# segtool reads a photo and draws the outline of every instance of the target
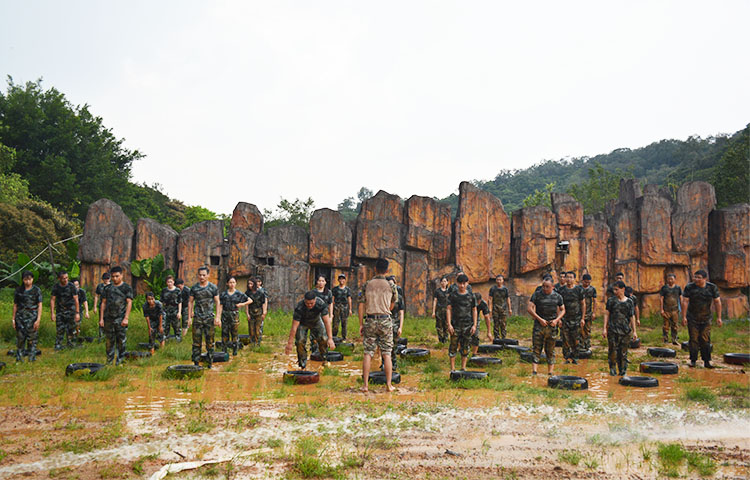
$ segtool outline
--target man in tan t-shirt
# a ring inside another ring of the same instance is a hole
[[[391,392],[395,390],[391,383],[392,373],[391,353],[393,346],[393,337],[391,317],[391,312],[398,298],[396,287],[386,280],[385,275],[388,270],[389,264],[387,260],[380,258],[375,263],[376,276],[365,284],[360,294],[360,301],[358,309],[360,328],[360,334],[363,339],[364,352],[363,361],[363,392],[369,392],[369,377],[371,361],[377,346],[382,352],[386,379],[387,392]]]

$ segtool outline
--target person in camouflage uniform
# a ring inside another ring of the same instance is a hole
[[[507,332],[507,318],[512,315],[512,308],[508,289],[504,284],[504,276],[499,274],[496,278],[496,284],[491,287],[489,293],[489,307],[492,313],[493,325],[493,338],[506,338]]]
[[[218,287],[209,281],[209,267],[203,266],[198,269],[199,282],[194,285],[190,290],[188,327],[192,326],[193,330],[192,339],[192,360],[197,366],[200,362],[203,341],[205,341],[207,357],[206,368],[212,368],[214,345],[215,327],[220,325],[222,308],[219,299]]]
[[[180,290],[181,300],[181,319],[182,335],[178,338],[179,342],[187,333],[188,327],[189,314],[190,294],[190,289],[185,285],[183,280],[178,278],[175,282],[175,286]]]
[[[101,308],[101,304],[105,288],[110,284],[111,278],[109,272],[104,272],[101,277],[102,282],[98,284],[95,290],[94,308],[94,312],[97,319],[100,317],[99,312]],[[99,327],[98,332],[99,342],[104,336],[104,331],[102,327]]]
[[[557,329],[565,312],[563,298],[554,290],[552,276],[544,278],[541,288],[534,292],[528,304],[527,310],[535,320],[532,333],[533,356],[532,369],[536,376],[541,352],[545,351],[548,367],[548,374],[552,376],[555,360],[555,338],[557,334]]]
[[[580,338],[581,330],[584,326],[585,305],[583,288],[575,283],[576,272],[571,271],[566,273],[565,279],[565,283],[558,292],[562,296],[565,308],[565,314],[562,321],[562,325],[563,355],[565,359],[565,363],[572,363],[577,364],[578,347]]]
[[[346,285],[346,276],[341,273],[338,277],[339,285],[333,288],[331,292],[334,300],[332,333],[334,337],[338,336],[339,328],[339,324],[341,327],[341,336],[344,341],[346,339],[348,318],[351,314],[351,290]]]
[[[86,319],[90,318],[86,292],[84,289],[80,288],[80,283],[78,279],[74,279],[72,282],[76,289],[79,303],[79,310],[83,311],[83,315]],[[81,319],[79,314],[79,320],[76,325],[76,335],[80,335],[81,331]]]
[[[629,286],[625,286],[625,293],[626,297],[630,299],[633,304],[635,313],[636,325],[640,327],[640,310],[638,304],[638,299],[634,292],[633,288]]]
[[[449,355],[451,371],[455,371],[455,358],[459,350],[461,355],[461,370],[465,370],[468,359],[472,335],[474,334],[477,328],[477,318],[476,299],[472,292],[468,292],[468,276],[464,274],[460,274],[457,278],[457,289],[450,294],[447,310],[448,331],[450,335]]]
[[[672,273],[667,274],[667,284],[662,286],[660,290],[660,313],[664,321],[662,330],[664,343],[668,343],[670,331],[673,345],[678,345],[678,333],[679,311],[680,305],[682,298],[682,291],[680,286],[676,285],[676,276]]]
[[[405,308],[403,296],[398,295],[398,298],[391,310],[392,331],[393,339],[393,347],[391,351],[391,356],[392,370],[396,372],[397,366],[397,353],[396,355],[397,340],[401,335],[403,327],[404,314]],[[398,286],[396,282],[395,276],[388,276],[387,279],[392,286],[398,291]],[[381,353],[382,359],[381,370],[384,370],[385,360],[385,356]]]
[[[147,292],[146,297],[146,303],[142,306],[143,315],[146,320],[149,333],[149,347],[152,354],[153,355],[156,343],[164,344],[164,310],[163,305],[160,301],[156,300],[153,292]]]
[[[432,310],[432,317],[435,318],[435,325],[439,343],[445,343],[449,338],[447,331],[447,318],[446,314],[447,310],[449,292],[448,285],[449,283],[446,277],[441,277],[439,287],[435,289]]]
[[[246,295],[236,289],[236,281],[235,277],[230,277],[227,282],[228,290],[220,293],[220,301],[222,308],[221,322],[222,328],[221,334],[222,336],[223,350],[225,354],[231,345],[233,355],[236,355],[239,347],[238,341],[239,321],[239,309],[253,303]]]
[[[38,332],[41,321],[43,303],[41,290],[33,284],[33,274],[29,271],[23,271],[22,276],[22,285],[17,288],[14,295],[12,322],[13,327],[16,331],[17,337],[15,356],[17,362],[21,362],[25,353],[28,355],[30,363],[36,360]]]
[[[247,307],[248,332],[250,337],[250,345],[261,345],[263,324],[267,313],[267,304],[265,291],[259,285],[258,278],[250,278],[247,283],[248,288],[244,294],[251,300]]]
[[[360,334],[363,340],[363,392],[369,392],[369,377],[371,361],[378,347],[384,358],[384,369],[386,380],[386,391],[391,392],[395,390],[392,384],[392,364],[390,359],[393,349],[393,337],[391,312],[398,301],[398,292],[395,286],[386,280],[385,276],[389,267],[389,262],[383,258],[378,258],[375,263],[376,275],[363,286],[359,294],[358,314],[360,327]]]
[[[614,284],[619,281],[621,281],[625,284],[625,278],[624,273],[618,271],[615,275],[615,279],[613,283],[608,286],[606,290],[606,297],[607,299],[613,296],[614,296]]]
[[[711,342],[710,335],[712,315],[711,306],[713,306],[717,316],[717,326],[722,327],[722,312],[721,301],[718,288],[715,284],[707,281],[709,275],[703,270],[697,270],[693,276],[693,281],[687,284],[683,292],[682,308],[683,324],[688,326],[690,366],[694,368],[699,352],[706,368],[715,368],[711,364]]]
[[[487,339],[489,343],[492,343],[493,339],[490,333],[491,328],[490,325],[490,309],[487,303],[482,298],[481,293],[477,292],[474,294],[477,306],[477,317],[481,316],[484,318],[487,330]],[[477,326],[475,331],[471,338],[471,349],[472,355],[476,355],[478,351],[478,347],[480,343],[480,339],[481,323],[478,317],[477,322]]]
[[[126,351],[127,329],[134,295],[131,286],[123,281],[123,268],[116,266],[110,270],[112,283],[105,288],[102,299],[99,326],[105,329],[107,364],[111,364],[117,354],[116,366],[123,362],[123,355]]]
[[[181,328],[182,306],[182,293],[180,289],[175,286],[175,280],[172,275],[168,275],[166,279],[166,287],[161,290],[160,300],[164,306],[165,322],[164,335],[168,336],[172,330],[176,339],[181,341],[182,332]]]
[[[309,333],[311,341],[316,343],[321,357],[325,360],[329,348],[334,350],[335,346],[332,337],[332,328],[328,305],[316,295],[315,289],[305,293],[304,297],[295,307],[293,314],[293,319],[289,337],[285,350],[285,354],[291,354],[295,345],[299,365],[301,369],[305,369],[308,356],[305,344]]]
[[[592,279],[591,275],[587,273],[582,276],[582,287],[584,295],[585,311],[583,327],[581,329],[581,337],[582,341],[581,348],[583,350],[587,350],[591,348],[591,331],[595,314],[597,292],[595,287],[591,283]]]
[[[637,338],[634,303],[625,294],[625,283],[617,280],[612,286],[614,295],[607,300],[606,309],[604,316],[603,336],[608,340],[608,356],[610,373],[611,377],[617,374],[621,376],[626,375],[628,363],[627,354],[631,339]]]
[[[80,319],[80,310],[78,300],[77,290],[71,281],[70,283],[67,273],[62,271],[57,274],[59,282],[54,285],[51,292],[50,306],[51,306],[51,321],[56,324],[56,331],[55,350],[61,350],[63,347],[62,343],[67,335],[67,347],[73,347],[76,335],[76,327]]]

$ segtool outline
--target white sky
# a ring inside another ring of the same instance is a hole
[[[169,196],[222,213],[230,213],[239,200],[272,209],[281,198],[313,197],[317,207],[333,207],[363,186],[408,197],[413,194],[443,197],[457,190],[460,180],[491,179],[502,169],[523,168],[544,159],[607,153],[616,148],[643,146],[660,139],[735,132],[750,122],[749,1],[594,1],[590,2],[406,1],[352,2],[312,1],[56,1],[0,0],[0,73],[19,83],[43,77],[45,88],[56,87],[74,104],[86,103],[127,146],[148,155],[133,167],[134,181],[161,184]]]

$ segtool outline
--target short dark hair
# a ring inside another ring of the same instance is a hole
[[[64,270],[61,270],[57,272],[57,278],[61,278],[63,275],[67,275],[69,273]]]
[[[317,295],[315,291],[314,290],[310,290],[306,292],[304,296],[304,300],[313,300],[317,298]]]
[[[174,276],[172,275],[167,275],[165,279],[165,281],[170,279],[174,280]]]
[[[375,263],[375,267],[376,273],[381,273],[379,274],[386,273],[388,270],[389,264],[388,260],[387,260],[383,258],[378,258]]]
[[[469,279],[467,275],[465,274],[461,274],[457,276],[456,281],[458,283],[464,283],[469,282]]]
[[[155,298],[155,296],[153,292],[149,291],[150,292],[147,292],[145,296],[148,298]]]
[[[204,265],[198,268],[198,272],[202,271],[206,271],[208,273],[210,271],[208,267]]]
[[[497,275],[495,279],[497,280],[498,279],[502,278],[504,281],[504,275],[500,274],[498,275]]]
[[[551,274],[550,273],[546,273],[542,276],[542,280],[552,280],[553,278]]]
[[[700,276],[704,278],[708,278],[708,274],[705,270],[701,269],[699,270],[697,270],[694,274],[694,276]]]
[[[625,289],[625,294],[628,296],[632,295],[633,293],[634,292],[632,287],[628,286],[626,286]]]
[[[341,279],[342,278],[346,279],[346,275],[342,274],[339,274],[337,278],[337,279]]]
[[[236,282],[236,278],[234,276],[230,275],[230,277],[229,275],[226,282],[228,283],[230,280],[234,279]]]
[[[481,293],[477,292],[475,292],[474,295],[477,301],[478,302],[482,300],[482,296]]]
[[[118,266],[115,266],[110,269],[110,273],[112,274],[117,273],[122,273],[123,271],[122,267]]]
[[[107,280],[111,278],[111,276],[109,272],[105,272],[101,275],[101,279],[103,280]]]
[[[576,272],[572,270],[566,273],[569,273],[567,274],[574,276],[572,277],[576,278]]]
[[[613,283],[613,288],[625,289],[626,287],[625,283],[622,281],[617,281]]]
[[[390,275],[386,277],[386,280],[392,281],[391,280],[395,283],[396,283],[396,277],[394,275]]]
[[[22,272],[21,278],[23,279],[31,277],[32,278],[34,277],[33,273],[30,271],[26,270]]]
[[[620,276],[624,277],[625,276],[623,272],[617,272],[615,275],[615,277]]]
[[[184,284],[184,280],[180,278],[177,278],[175,281],[175,285],[182,285]]]
[[[673,273],[669,273],[665,276],[668,278],[671,277],[675,277],[676,279],[676,275]]]
[[[592,278],[590,274],[586,273],[587,274],[583,274],[581,278],[583,280],[592,280]]]

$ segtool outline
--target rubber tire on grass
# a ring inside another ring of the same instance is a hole
[[[676,351],[672,349],[668,348],[656,347],[647,348],[647,352],[650,356],[660,358],[672,358],[676,357]]]
[[[306,384],[314,384],[320,382],[320,374],[316,371],[294,370],[285,372],[283,376],[284,383],[290,383],[299,385]]]
[[[138,348],[144,350],[150,350],[151,346],[149,343],[138,343]],[[159,342],[155,342],[153,346],[154,349],[157,350],[161,347]]]
[[[430,351],[426,349],[418,348],[407,348],[402,351],[400,355],[404,358],[408,359],[415,362],[426,361],[430,358]]]
[[[532,350],[527,352],[520,352],[520,360],[527,363],[533,363],[533,354]],[[539,363],[546,363],[547,359],[546,354],[542,353],[539,358]]]
[[[577,352],[576,357],[578,359],[587,359],[591,358],[593,352],[589,349],[585,350],[581,350]]]
[[[75,375],[92,375],[104,367],[104,365],[99,363],[75,363],[67,365],[65,372],[66,376]]]
[[[486,366],[490,365],[493,366],[497,366],[502,364],[502,359],[494,357],[473,356],[468,359],[468,364],[475,366]]]
[[[555,341],[555,347],[561,347],[563,346],[563,342],[561,338],[556,338]]]
[[[584,390],[588,389],[588,383],[586,379],[578,376],[558,375],[550,376],[548,380],[548,386],[552,388],[571,390]]]
[[[493,344],[498,345],[519,345],[519,341],[517,339],[503,338],[497,338],[493,340]]]
[[[238,337],[240,343],[241,343],[244,345],[248,345],[251,343],[250,340],[250,335],[244,334],[240,334]]]
[[[229,353],[222,352],[218,351],[214,351],[212,357],[212,363],[228,362],[230,359]],[[200,357],[201,362],[207,362],[208,357],[206,353],[202,353]]]
[[[328,351],[326,355],[326,361],[331,362],[336,362],[345,360],[341,352],[333,351]],[[323,359],[319,352],[310,355],[310,360],[315,361],[322,362]]]
[[[484,344],[478,346],[477,353],[496,353],[500,352],[506,348],[506,345],[494,344]]]
[[[725,353],[723,357],[724,362],[728,364],[739,365],[743,365],[750,364],[750,354],[746,353]]]
[[[151,357],[152,355],[150,351],[125,351],[122,356],[125,359],[130,360],[134,360]]]
[[[450,380],[454,381],[465,380],[482,380],[488,378],[488,373],[479,371],[466,371],[461,370],[457,371],[450,371]]]
[[[629,348],[632,349],[636,349],[641,347],[641,343],[640,338],[636,338],[635,340],[631,340],[630,343]]]
[[[681,348],[684,352],[685,351],[689,352],[689,341],[683,341],[685,342],[681,342]],[[713,345],[711,344],[709,344],[709,348],[712,353],[713,350]]]
[[[5,362],[0,362],[0,371],[1,371],[5,368],[6,364]]]
[[[644,373],[676,374],[678,373],[679,367],[676,363],[668,362],[644,362],[639,365],[639,370]]]
[[[79,336],[77,337],[76,338],[76,342],[80,344],[87,343],[91,343],[94,341],[94,337],[88,336]]]
[[[407,349],[408,348],[404,345],[396,345],[395,351],[397,355],[400,355],[403,351]]]
[[[337,350],[340,347],[354,349],[354,343],[350,342],[341,342],[337,344],[336,345]]]
[[[369,377],[369,383],[379,385],[386,385],[386,379],[385,372],[381,371],[376,371],[374,372],[370,372]],[[391,383],[394,384],[400,384],[401,380],[401,375],[397,372],[392,372]]]
[[[190,364],[185,364],[181,365],[174,365],[167,367],[165,374],[168,378],[177,379],[191,379],[198,378],[202,376],[204,372],[204,368],[202,366],[198,366]]]
[[[506,345],[505,347],[506,349],[513,350],[519,353],[519,354],[523,352],[530,352],[531,348],[530,347],[515,345]]]
[[[406,338],[398,338],[395,343],[398,345],[402,345],[407,346],[408,344],[408,339]]]
[[[653,377],[641,376],[624,376],[620,378],[618,383],[624,386],[637,387],[649,388],[654,387],[658,387],[659,383],[658,379]]]

